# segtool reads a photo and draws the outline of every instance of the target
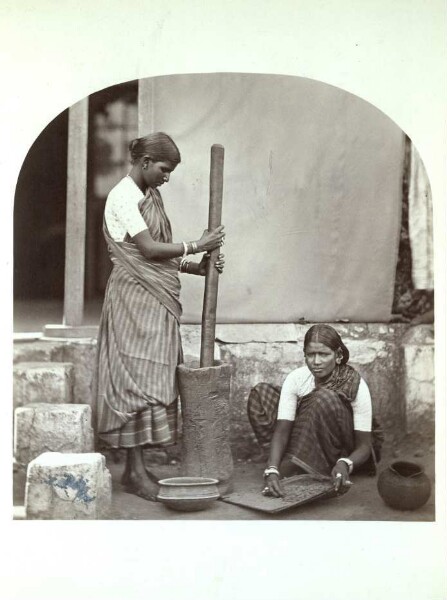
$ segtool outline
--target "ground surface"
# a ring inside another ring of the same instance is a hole
[[[123,465],[121,461],[117,463],[108,457],[107,465],[112,475],[113,486],[111,519],[116,520],[278,520],[340,520],[363,521],[431,521],[435,520],[434,454],[433,447],[421,448],[410,442],[393,452],[389,451],[385,454],[381,463],[381,469],[385,468],[392,460],[410,460],[422,465],[432,484],[432,494],[427,503],[420,509],[413,511],[401,511],[392,509],[385,505],[377,490],[377,478],[363,475],[352,476],[353,485],[348,493],[340,497],[320,500],[274,515],[264,513],[218,501],[206,510],[191,513],[172,511],[159,502],[150,502],[126,492],[120,482]],[[246,462],[236,462],[234,474],[234,491],[260,490],[262,486],[262,472],[265,465]],[[17,471],[14,475],[14,518],[23,519],[25,515],[24,506],[25,472]],[[180,465],[151,466],[151,470],[160,478],[176,476],[180,474]]]

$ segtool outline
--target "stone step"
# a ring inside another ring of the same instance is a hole
[[[32,403],[71,403],[73,399],[74,371],[74,364],[67,362],[21,362],[13,365],[13,397],[14,409]]]
[[[14,455],[18,464],[25,465],[41,454],[47,451],[69,453],[93,452],[94,438],[91,422],[92,414],[90,406],[83,404],[57,404],[35,403],[15,409],[14,432]]]
[[[104,456],[98,453],[68,454],[56,452],[46,452],[33,459],[28,466],[25,495],[25,513],[27,519],[57,519],[61,520],[86,519],[102,519],[107,518],[111,504],[111,476],[106,466]]]
[[[15,342],[13,349],[13,360],[14,364],[29,362],[62,363],[70,363],[74,365],[73,381],[73,403],[86,403],[92,405],[92,393],[96,364],[96,339],[54,340],[41,339],[33,342]]]

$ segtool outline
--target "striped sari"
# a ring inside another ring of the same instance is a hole
[[[99,438],[110,446],[128,448],[146,445],[169,445],[175,443],[177,438],[177,421],[178,391],[176,377],[176,365],[183,360],[179,324],[182,309],[180,302],[180,283],[178,275],[178,259],[150,262],[142,256],[136,245],[128,235],[123,242],[116,242],[110,235],[104,221],[104,233],[113,266],[106,290],[98,337],[97,367],[96,384],[97,388],[96,427]],[[139,208],[153,239],[160,242],[172,242],[171,226],[158,191],[150,188],[144,199],[140,201]]]

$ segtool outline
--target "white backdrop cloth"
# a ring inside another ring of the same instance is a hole
[[[305,78],[271,75],[217,73],[165,76],[141,80],[139,94],[139,135],[158,130],[171,134],[182,152],[182,161],[161,191],[172,223],[175,241],[197,239],[207,225],[208,215],[210,147],[217,142],[225,147],[223,223],[226,227],[226,269],[219,282],[218,322],[294,322],[302,318],[312,321],[387,321],[391,314],[400,225],[404,134],[395,123],[369,103],[340,89]],[[200,322],[203,297],[203,280],[192,276],[182,276],[182,296],[185,322]]]

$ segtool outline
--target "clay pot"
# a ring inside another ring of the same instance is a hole
[[[420,508],[428,501],[431,491],[431,486],[430,481],[421,466],[416,463],[404,461],[396,461],[380,473],[377,484],[379,494],[387,505],[393,508],[401,510],[414,510]]]
[[[162,502],[167,506],[172,509],[180,511],[195,511],[202,510],[210,506],[213,502],[219,498],[219,492],[217,487],[218,481],[217,479],[201,477],[175,477],[173,478],[163,479],[158,482],[160,487],[157,497],[157,500]]]

